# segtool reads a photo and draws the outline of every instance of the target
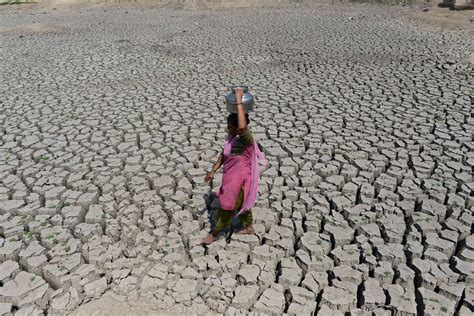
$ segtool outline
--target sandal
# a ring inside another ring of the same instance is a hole
[[[202,240],[202,244],[207,245],[209,245],[213,243],[216,239],[217,238],[213,237],[211,234],[209,235],[205,238]]]
[[[255,233],[255,229],[254,231],[253,225],[248,225],[248,226],[239,231],[237,234],[242,235],[254,235]]]

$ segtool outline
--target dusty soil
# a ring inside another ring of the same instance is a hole
[[[94,301],[82,305],[68,316],[106,316],[110,315],[119,316],[145,316],[162,315],[171,316],[184,315],[192,315],[193,313],[189,311],[172,310],[168,309],[165,311],[156,309],[156,306],[152,307],[147,304],[147,302],[141,300],[133,302],[126,302],[118,297],[106,296]]]
[[[452,30],[465,32],[467,36],[474,36],[474,10],[451,10],[448,8],[441,8],[434,4],[428,5],[425,4],[413,6],[413,10],[405,13],[403,17],[410,23],[412,23],[421,27],[432,27],[440,29]],[[428,9],[428,11],[423,11],[423,9]]]
[[[79,10],[84,7],[101,9],[109,7],[139,7],[144,9],[149,8],[157,8],[173,10],[219,10],[236,8],[267,7],[281,8],[291,6],[325,6],[335,3],[346,2],[344,1],[338,1],[322,0],[311,3],[303,1],[290,0],[278,2],[270,0],[239,0],[221,3],[217,2],[202,3],[190,2],[164,3],[147,0],[136,0],[132,2],[112,1],[108,1],[101,3],[95,3],[92,1],[89,3],[66,0],[50,0],[35,4],[22,4],[3,6],[1,10],[15,10],[19,12],[30,7],[37,7],[46,14],[58,10],[64,11],[75,10]],[[421,3],[402,7],[400,6],[402,13],[400,17],[408,23],[414,24],[420,27],[424,27],[458,31],[463,31],[468,36],[474,36],[474,10],[452,10],[448,8],[443,8],[438,6],[438,2],[433,3]],[[33,25],[25,25],[20,27],[33,31],[40,32],[52,31],[47,26]],[[0,29],[0,32],[7,31],[9,29]]]
[[[250,5],[249,1],[220,5],[126,3],[13,5],[0,7],[0,67],[8,80],[0,81],[0,148],[0,214],[11,212],[0,219],[0,263],[8,259],[13,272],[3,280],[0,295],[15,303],[24,291],[32,301],[11,304],[10,309],[26,314],[119,315],[200,315],[249,308],[265,310],[276,294],[275,314],[306,308],[311,314],[324,308],[335,306],[344,312],[373,300],[385,304],[384,290],[372,281],[391,287],[399,299],[398,312],[403,312],[406,297],[412,314],[443,299],[454,315],[454,305],[471,306],[464,293],[454,298],[448,292],[436,293],[414,283],[414,277],[443,285],[448,277],[457,286],[468,289],[474,277],[468,264],[474,241],[466,242],[472,220],[472,137],[470,67],[455,62],[472,53],[472,11],[452,11],[427,4],[410,6],[302,4],[280,9],[230,8]],[[221,149],[225,121],[209,124],[220,113],[225,84],[244,77],[254,84],[260,101],[253,130],[268,152],[270,168],[263,176],[265,185],[258,206],[258,235],[245,239],[235,235],[228,246],[223,239],[205,250],[200,242],[210,229],[209,221],[196,212],[203,206],[202,194],[208,191],[200,181]],[[322,287],[310,284],[299,299],[284,295],[283,290],[318,278]],[[362,276],[371,268],[375,277],[362,283]],[[201,98],[209,100],[202,108],[192,107]],[[407,295],[398,293],[397,285],[406,284]],[[422,273],[429,263],[437,274]],[[364,283],[364,300],[355,292]],[[350,268],[357,278],[348,275],[344,265]],[[400,198],[427,204],[404,203]],[[239,285],[230,282],[240,273]],[[273,259],[262,246],[273,249]],[[24,289],[15,285],[31,280]],[[450,275],[439,272],[438,262]],[[455,261],[456,274],[447,263]],[[29,271],[20,271],[18,261]],[[317,249],[321,256],[311,259]],[[435,305],[441,312],[448,307]],[[402,268],[390,265],[396,260]]]

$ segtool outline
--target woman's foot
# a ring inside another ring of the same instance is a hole
[[[238,232],[237,234],[242,235],[254,235],[255,233],[255,231],[252,224],[251,224],[247,226]]]
[[[207,237],[202,240],[202,244],[207,245],[209,245],[213,243],[216,239],[217,238],[213,237],[210,233]]]

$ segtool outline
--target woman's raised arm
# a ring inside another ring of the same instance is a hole
[[[241,134],[245,134],[247,131],[247,123],[244,110],[242,101],[243,95],[243,89],[241,88],[236,88],[235,90],[237,105],[238,125],[238,133]]]

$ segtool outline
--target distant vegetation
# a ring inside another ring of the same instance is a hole
[[[37,3],[37,1],[29,0],[0,0],[0,6],[3,5],[23,4],[26,4]]]

